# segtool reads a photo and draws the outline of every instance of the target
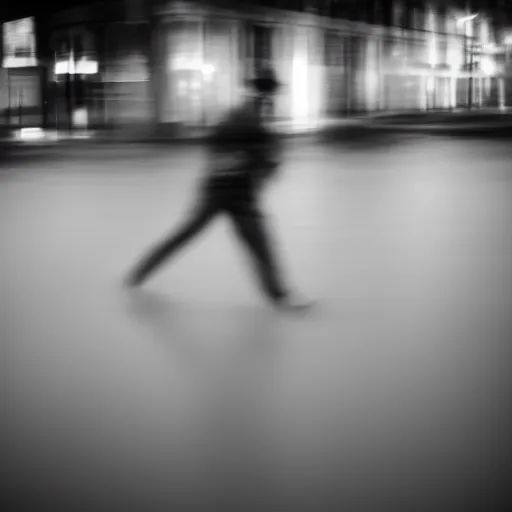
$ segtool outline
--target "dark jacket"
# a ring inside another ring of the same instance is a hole
[[[269,178],[275,174],[279,165],[281,149],[278,136],[266,128],[259,116],[255,113],[250,104],[246,104],[231,111],[218,125],[214,130],[209,140],[210,156],[209,174],[211,179],[225,182],[234,181],[244,181],[257,187],[263,185]]]

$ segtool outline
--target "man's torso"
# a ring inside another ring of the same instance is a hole
[[[210,140],[210,151],[209,174],[208,179],[217,182],[218,186],[246,186],[255,185],[259,186],[261,181],[265,181],[266,175],[272,173],[277,167],[278,160],[277,143],[276,137],[266,128],[261,120],[245,106],[232,111],[215,129]]]

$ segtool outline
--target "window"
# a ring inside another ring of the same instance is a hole
[[[255,62],[259,63],[272,60],[272,30],[270,27],[262,25],[254,25],[253,28],[253,53]]]
[[[4,67],[28,67],[37,65],[36,52],[36,46],[34,24],[34,18],[26,18],[18,20],[12,21],[3,24],[2,29],[4,52],[4,59],[3,63]]]

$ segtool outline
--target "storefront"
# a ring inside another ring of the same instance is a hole
[[[13,127],[20,127],[41,126],[42,120],[41,77],[41,70],[38,64],[36,49],[35,23],[33,17],[3,23],[2,28],[2,59],[0,71],[0,116],[3,124]]]
[[[170,2],[158,5],[150,15],[126,22],[123,11],[113,9],[107,17],[102,7],[87,8],[88,21],[77,24],[82,14],[60,16],[53,28],[52,100],[51,107],[56,125],[74,127],[110,126],[118,128],[137,125],[193,129],[214,125],[226,110],[240,101],[247,92],[243,83],[254,76],[256,67],[270,65],[284,86],[268,106],[267,113],[271,118],[314,129],[322,119],[378,110],[430,110],[467,106],[468,77],[464,69],[464,46],[457,34],[445,34],[444,39],[421,31],[407,31],[330,19],[320,16],[274,9],[231,11],[188,2]],[[497,103],[504,103],[503,85],[488,64],[475,68],[473,84],[474,105],[490,105],[499,91]]]
[[[238,35],[239,27],[235,22],[218,19],[200,19],[168,19],[161,22],[158,31],[160,49],[157,66],[160,107],[158,111],[158,122],[164,124],[177,124],[191,127],[209,125],[215,122],[224,111],[236,101],[239,94],[238,87]]]
[[[45,29],[48,39],[48,53],[47,57],[48,77],[45,92],[48,124],[60,130],[82,130],[111,127],[116,128],[141,124],[145,126],[154,122],[155,110],[151,87],[149,58],[151,54],[149,22],[142,20],[137,23],[125,23],[122,3],[112,2],[67,10],[57,13],[49,20]]]
[[[238,103],[246,93],[244,82],[253,77],[257,67],[272,66],[283,86],[280,91],[267,106],[266,114],[276,120],[295,122],[302,125],[313,126],[317,123],[325,106],[325,67],[323,63],[323,30],[313,24],[297,24],[295,17],[277,16],[272,10],[263,15],[220,12],[205,8],[187,8],[181,11],[175,5],[172,12],[165,13],[159,18],[157,71],[158,89],[158,121],[162,124],[174,124],[187,127],[208,126],[216,122],[228,108]]]
[[[47,117],[50,124],[60,129],[86,129],[91,125],[97,124],[101,105],[98,99],[96,85],[99,80],[99,66],[97,52],[97,38],[95,34],[82,25],[53,32],[50,43],[52,57],[48,76],[49,80],[48,89],[48,113]]]

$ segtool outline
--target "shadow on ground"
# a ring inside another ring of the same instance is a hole
[[[328,129],[317,135],[317,142],[328,144],[333,143],[340,143],[350,148],[359,149],[374,149],[389,146],[397,146],[401,144],[407,136],[408,138],[418,136],[413,134],[407,134],[383,129],[378,127],[362,126],[351,126],[347,127],[336,127]]]

